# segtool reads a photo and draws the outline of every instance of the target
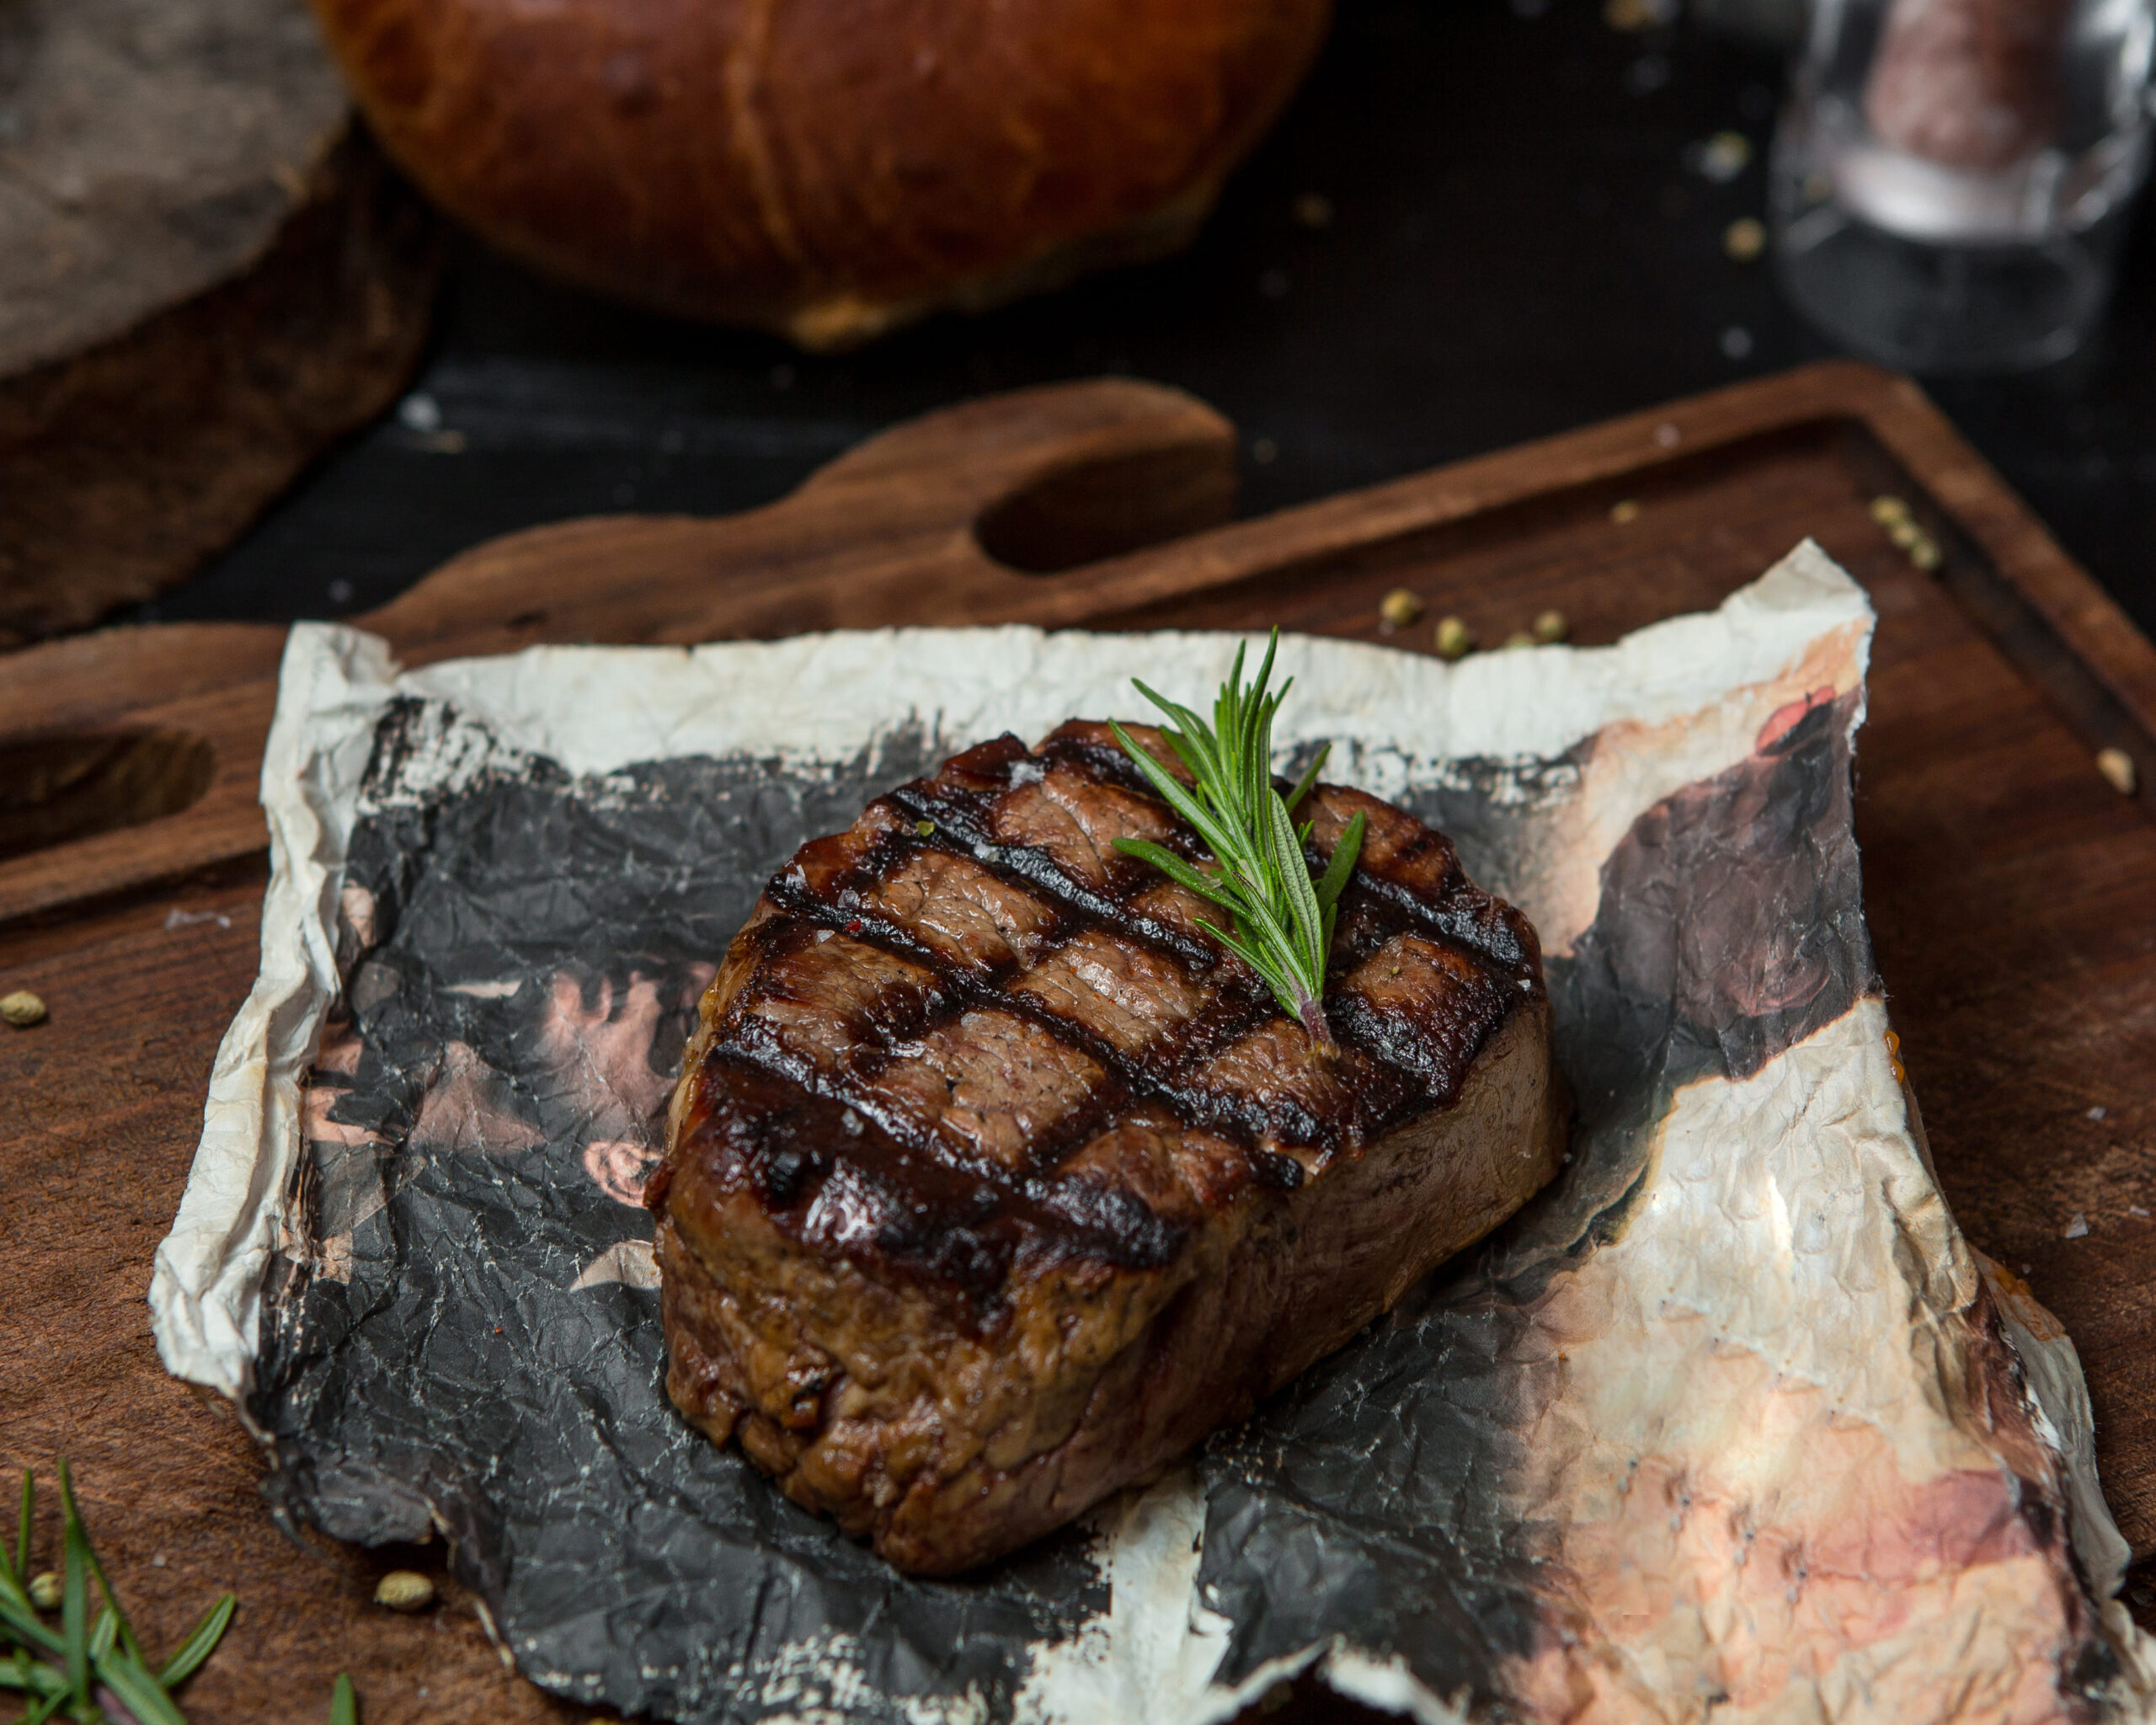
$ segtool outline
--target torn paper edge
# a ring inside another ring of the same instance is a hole
[[[323,1019],[339,988],[334,953],[337,898],[350,831],[350,809],[371,751],[373,720],[389,693],[394,667],[384,641],[357,631],[317,626],[294,629],[287,640],[259,783],[270,836],[270,876],[262,910],[259,976],[220,1045],[211,1077],[201,1137],[174,1223],[157,1252],[149,1299],[159,1354],[168,1371],[232,1399],[244,1418],[258,1338],[264,1284],[299,1154],[302,1078],[314,1058]]]
[[[850,760],[862,746],[863,691],[890,719],[938,714],[949,736],[974,741],[1008,731],[1032,739],[1075,713],[1133,711],[1132,676],[1182,688],[1220,681],[1239,646],[1262,651],[1263,638],[1219,633],[1092,634],[1018,627],[882,629],[679,649],[536,647],[497,658],[444,661],[399,676],[397,692],[446,699],[520,750],[550,758],[574,776],[596,775],[661,756],[745,753],[793,764]],[[1423,654],[1320,637],[1283,636],[1276,675],[1296,677],[1296,694],[1275,726],[1278,745],[1350,737],[1423,759],[1550,757],[1612,723],[1654,724],[1694,713],[1732,691],[1767,682],[1789,669],[1792,647],[1871,615],[1862,590],[1809,540],[1715,610],[1650,624],[1609,646],[1488,653],[1453,665]],[[617,675],[623,655],[635,656],[637,676]]]

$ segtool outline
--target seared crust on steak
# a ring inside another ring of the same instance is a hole
[[[1148,837],[1204,863],[1196,836],[1154,796],[1100,724],[1072,721],[1033,750],[1006,735],[873,803],[849,830],[807,844],[770,884],[707,994],[672,1108],[667,1157],[651,1183],[673,1401],[690,1419],[905,1570],[947,1575],[1013,1549],[1161,1466],[1348,1339],[1439,1262],[1490,1231],[1556,1172],[1565,1124],[1535,935],[1524,917],[1466,879],[1449,841],[1398,809],[1353,790],[1320,784],[1305,803],[1316,867],[1357,811],[1369,818],[1358,869],[1341,902],[1325,997],[1337,1050],[1319,1054],[1251,972],[1200,926],[1221,915],[1113,845],[1120,836]],[[1157,733],[1132,730],[1166,761]]]

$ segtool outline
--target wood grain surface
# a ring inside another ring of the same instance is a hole
[[[913,621],[1294,628],[1428,650],[1431,620],[1451,612],[1495,642],[1554,606],[1585,643],[1717,601],[1809,534],[1865,584],[1881,614],[1856,801],[1869,912],[1891,1005],[1949,1199],[1975,1243],[2027,1278],[2075,1338],[2089,1376],[2106,1493],[2137,1554],[2156,1547],[2156,654],[1907,382],[1838,363],[1811,368],[1273,516],[1228,525],[1232,429],[1189,397],[1127,382],[1074,385],[989,399],[901,427],[846,456],[784,502],[728,521],[619,519],[542,529],[479,547],[369,618],[412,661],[549,640],[680,641]],[[352,1669],[373,1721],[580,1717],[503,1674],[463,1599],[411,1620],[368,1605],[371,1576],[439,1553],[351,1554],[279,1534],[253,1493],[261,1463],[231,1418],[161,1373],[147,1332],[148,1264],[183,1187],[215,1044],[253,976],[264,866],[253,793],[280,634],[261,626],[196,626],[107,632],[0,657],[0,992],[28,986],[50,1002],[49,1023],[0,1038],[0,1176],[18,1201],[0,1209],[0,1241],[19,1292],[0,1305],[0,1465],[77,1463],[93,1530],[158,1642],[224,1585],[243,1595],[231,1644],[196,1680],[190,1705],[203,1721],[320,1717],[334,1671]],[[1903,498],[1944,554],[1928,574],[1892,542],[1866,506],[1881,493]],[[2120,796],[2093,765],[2105,745],[2141,762],[2142,794]],[[1422,622],[1388,636],[1377,606],[1397,585],[1422,595]]]

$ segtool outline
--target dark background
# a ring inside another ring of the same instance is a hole
[[[460,237],[418,396],[332,456],[205,574],[133,617],[333,617],[380,604],[452,553],[494,534],[553,519],[625,510],[723,513],[771,499],[862,436],[906,416],[973,394],[1055,379],[1116,372],[1181,385],[1230,414],[1243,431],[1241,511],[1257,514],[1833,353],[1780,300],[1767,261],[1732,262],[1721,239],[1733,218],[1764,216],[1766,148],[1782,89],[1783,56],[1684,21],[1639,32],[1614,29],[1593,0],[1343,0],[1331,40],[1300,97],[1241,174],[1193,251],[975,319],[942,317],[857,355],[811,359],[776,341],[636,314],[542,281]],[[2156,223],[2146,202],[2127,243],[2109,325],[2082,355],[2033,377],[1933,382],[1934,398],[2145,628],[2156,628],[2156,585],[2143,550],[2156,527]],[[1699,145],[1725,129],[1751,139],[1751,163],[1723,184],[1699,171]],[[1312,222],[1311,195],[1330,205],[1330,222]]]

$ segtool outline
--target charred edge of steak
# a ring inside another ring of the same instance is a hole
[[[782,1232],[813,1251],[859,1259],[947,1290],[985,1317],[1013,1270],[1073,1255],[1134,1269],[1171,1262],[1185,1231],[1130,1194],[1063,1170],[1070,1156],[1134,1109],[1221,1140],[1241,1153],[1244,1183],[1287,1190],[1378,1136],[1452,1102],[1486,1038],[1519,1007],[1542,998],[1537,942],[1524,917],[1467,881],[1449,840],[1389,804],[1321,784],[1296,814],[1312,819],[1315,868],[1358,809],[1371,822],[1357,871],[1340,904],[1326,1001],[1340,1052],[1320,1069],[1257,978],[1202,932],[1191,911],[1218,917],[1102,836],[1129,827],[1203,862],[1197,836],[1153,796],[1101,724],[1074,720],[1032,750],[1009,734],[975,747],[871,804],[851,830],[807,844],[771,883],[756,920],[738,937],[713,999],[737,977],[686,1081],[671,1157],[700,1157],[723,1188],[750,1192]],[[1055,970],[1082,969],[1089,957],[1136,976],[1133,987],[1178,1003],[1180,1020],[1140,1045],[1058,1002]],[[1040,1108],[1006,1131],[968,1127],[969,1092],[986,1072],[1016,1072],[1043,1091]],[[910,892],[924,905],[947,888],[967,914],[957,932],[894,908]],[[647,1199],[662,1210],[670,1176],[661,1173]]]

